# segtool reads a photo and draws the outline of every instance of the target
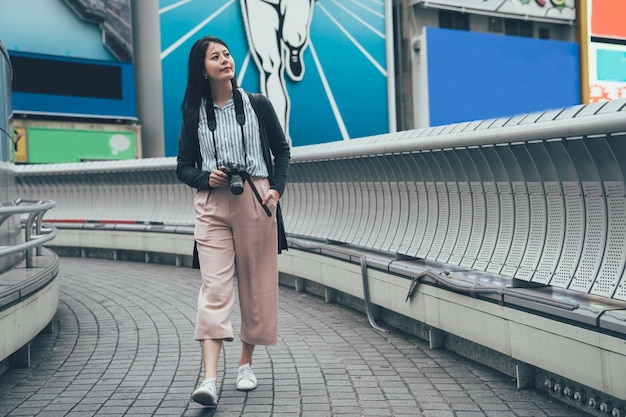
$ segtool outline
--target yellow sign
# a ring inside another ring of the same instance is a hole
[[[24,163],[28,162],[27,153],[27,137],[25,128],[14,128],[14,135],[13,139],[14,143],[14,159],[15,163]]]

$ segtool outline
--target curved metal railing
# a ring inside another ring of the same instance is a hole
[[[289,180],[281,202],[291,247],[323,254],[361,265],[363,292],[355,290],[350,294],[367,299],[369,294],[367,269],[382,271],[409,286],[409,293],[398,298],[400,286],[388,284],[380,295],[381,280],[372,292],[378,305],[415,318],[428,325],[480,344],[521,361],[604,391],[617,398],[624,398],[624,383],[617,369],[624,369],[624,352],[619,347],[626,336],[626,132],[626,99],[493,120],[476,121],[293,149]],[[194,218],[192,203],[195,192],[176,179],[176,158],[15,167],[18,196],[45,198],[60,202],[45,219],[68,231],[66,244],[86,248],[164,252],[178,250],[190,251]],[[460,314],[474,309],[475,303],[452,303],[429,293],[433,316],[411,299],[418,283],[428,283],[458,293],[523,311],[524,320],[531,319],[525,312],[537,312],[537,321],[526,326],[510,317],[499,316],[490,308],[459,323]],[[581,374],[573,364],[585,357],[603,370],[603,376]],[[343,284],[347,276],[329,274],[318,282],[332,289],[353,291]],[[550,325],[543,331],[544,317],[579,326],[581,331]],[[468,324],[474,317],[487,317],[494,330]],[[550,347],[539,353],[524,340],[528,336],[540,338],[533,345]],[[447,316],[436,312],[455,305],[454,314]],[[170,233],[187,244],[179,249]],[[139,239],[126,239],[125,232],[136,233]],[[593,337],[578,337],[589,329],[594,331]],[[102,230],[102,242],[92,238]],[[576,352],[570,356],[561,354],[560,350]]]
[[[497,119],[476,121],[295,148],[285,194],[281,200],[288,234],[330,241],[388,254],[427,260],[593,295],[626,301],[626,254],[623,249],[626,232],[626,99]],[[194,191],[179,182],[175,175],[175,157],[144,160],[15,167],[19,195],[48,198],[61,202],[49,217],[58,222],[109,222],[192,226],[194,218],[192,202]]]
[[[58,230],[54,227],[43,227],[42,219],[46,212],[56,206],[57,202],[48,200],[21,199],[17,199],[8,206],[0,206],[0,226],[9,218],[16,215],[28,215],[23,219],[24,229],[24,242],[15,245],[0,247],[0,257],[6,256],[22,252],[25,252],[26,268],[33,267],[32,250],[36,249],[37,255],[41,255],[41,246],[45,243],[55,238]]]

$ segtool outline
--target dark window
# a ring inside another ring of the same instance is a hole
[[[539,28],[539,32],[538,32],[540,40],[541,39],[550,39],[550,33],[548,28]]]
[[[439,27],[444,28],[469,31],[469,14],[465,13],[443,10],[439,10]]]
[[[512,19],[505,19],[505,34],[507,35],[514,36],[533,37],[533,24],[531,21],[527,21]]]
[[[533,37],[533,25],[531,21],[520,21],[519,26],[519,36],[526,37]]]
[[[441,28],[445,28],[452,29],[454,26],[454,20],[453,13],[449,11],[439,11],[439,27]]]
[[[13,91],[17,92],[54,95],[112,99],[122,99],[122,79],[121,68],[114,66],[87,63],[17,56],[10,56],[13,68]]]
[[[494,17],[489,17],[488,26],[488,30],[489,32],[498,33],[502,33],[503,31],[503,20],[502,18]]]

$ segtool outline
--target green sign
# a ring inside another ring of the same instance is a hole
[[[27,150],[29,163],[52,163],[75,162],[102,160],[113,160],[136,159],[136,141],[135,132],[129,131],[104,131],[57,129],[29,127],[27,135]]]

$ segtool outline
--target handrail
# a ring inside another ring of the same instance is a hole
[[[379,331],[384,333],[388,331],[377,324],[371,301],[367,268],[366,258],[365,254],[359,252],[349,248],[334,247],[333,251],[352,257],[353,256],[358,257],[361,269],[362,284],[366,315],[371,327]],[[328,245],[324,244],[310,244],[291,240],[290,243],[291,247],[300,248],[306,250],[317,250],[322,249]]]
[[[51,200],[22,199],[21,198],[11,202],[12,206],[0,206],[0,226],[9,218],[15,215],[19,215],[28,214],[25,224],[24,242],[11,246],[0,247],[0,257],[6,256],[25,251],[26,268],[33,267],[33,262],[31,249],[36,248],[37,255],[41,255],[41,246],[45,243],[55,238],[58,232],[54,226],[42,228],[42,219],[46,212],[55,207],[57,203]],[[20,204],[31,204],[26,207]]]
[[[437,128],[424,128],[406,132],[406,137],[401,140],[390,140],[399,137],[397,133],[380,135],[370,141],[345,141],[328,144],[312,145],[296,148],[292,151],[291,163],[296,163],[335,159],[351,158],[358,156],[398,154],[408,152],[428,151],[448,149],[461,149],[499,145],[505,143],[534,142],[566,137],[581,137],[589,135],[618,133],[626,131],[626,118],[614,113],[606,113],[559,120],[553,120],[517,125],[510,125],[478,130],[434,134],[428,135]]]
[[[9,214],[9,216],[17,214],[23,214],[33,212],[39,212],[43,209],[48,210],[55,207],[57,203],[51,200],[47,200],[25,199],[19,198],[14,201],[10,202],[13,205],[9,206],[0,205],[0,216]],[[23,203],[30,203],[30,206],[18,206]],[[5,219],[0,222],[0,226],[2,223]]]

